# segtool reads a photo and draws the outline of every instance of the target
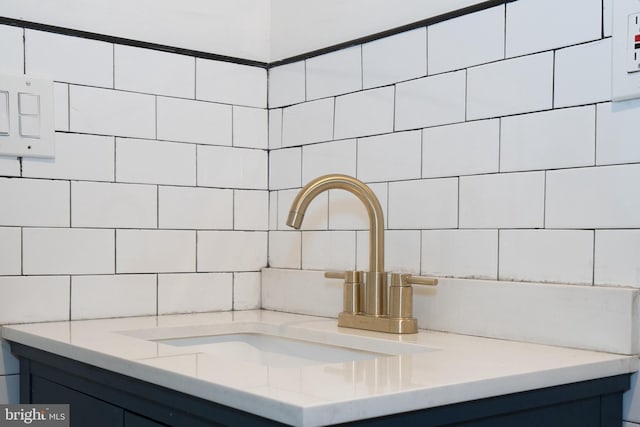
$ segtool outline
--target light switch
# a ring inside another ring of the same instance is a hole
[[[40,96],[36,95],[27,93],[19,93],[19,113],[22,115],[40,115],[39,100]]]
[[[10,75],[0,74],[0,155],[6,155],[20,157],[40,157],[53,158],[55,151],[55,141],[53,84],[51,80],[24,75]]]
[[[9,111],[9,93],[5,91],[0,91],[0,135],[8,135],[10,130]]]
[[[20,134],[22,137],[33,138],[40,138],[40,115],[31,116],[33,115],[20,115]]]

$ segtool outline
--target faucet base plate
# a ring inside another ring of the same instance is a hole
[[[380,332],[402,334],[418,332],[417,323],[417,319],[412,317],[404,318],[391,318],[387,316],[372,316],[364,314],[356,314],[343,312],[338,315],[338,326],[351,328],[368,330]]]

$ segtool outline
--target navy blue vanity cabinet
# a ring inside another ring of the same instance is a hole
[[[12,351],[20,360],[20,398],[23,403],[71,403],[71,426],[76,427],[147,427],[170,426],[198,427],[225,426],[275,426],[281,423],[126,376],[16,343],[12,343]],[[629,387],[630,375],[626,374],[581,382],[409,412],[351,422],[343,425],[360,426],[408,426],[521,427],[620,427],[622,423],[622,395]]]

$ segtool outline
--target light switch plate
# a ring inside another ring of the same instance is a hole
[[[55,148],[53,81],[29,76],[13,76],[0,74],[0,155],[7,155],[21,157],[54,157]]]
[[[640,72],[630,69],[631,65],[630,55],[633,55],[635,30],[632,23],[635,22],[634,15],[640,14],[640,0],[613,0],[613,25],[612,74],[612,97],[614,101],[619,101],[637,98],[640,98]]]

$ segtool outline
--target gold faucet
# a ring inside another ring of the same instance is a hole
[[[387,290],[387,274],[384,270],[384,221],[382,209],[376,195],[366,184],[351,176],[338,174],[329,174],[317,178],[311,181],[300,190],[292,204],[287,221],[287,225],[296,229],[300,228],[307,208],[313,199],[322,192],[332,189],[341,189],[351,192],[363,203],[369,218],[369,270],[364,276],[364,286],[362,280],[363,273],[359,271],[349,271],[340,273],[332,272],[324,273],[327,278],[343,279],[345,283],[343,309],[338,318],[339,326],[393,333],[417,333],[417,320],[412,317],[412,284],[436,285],[438,280],[403,274],[392,273],[389,297]]]

